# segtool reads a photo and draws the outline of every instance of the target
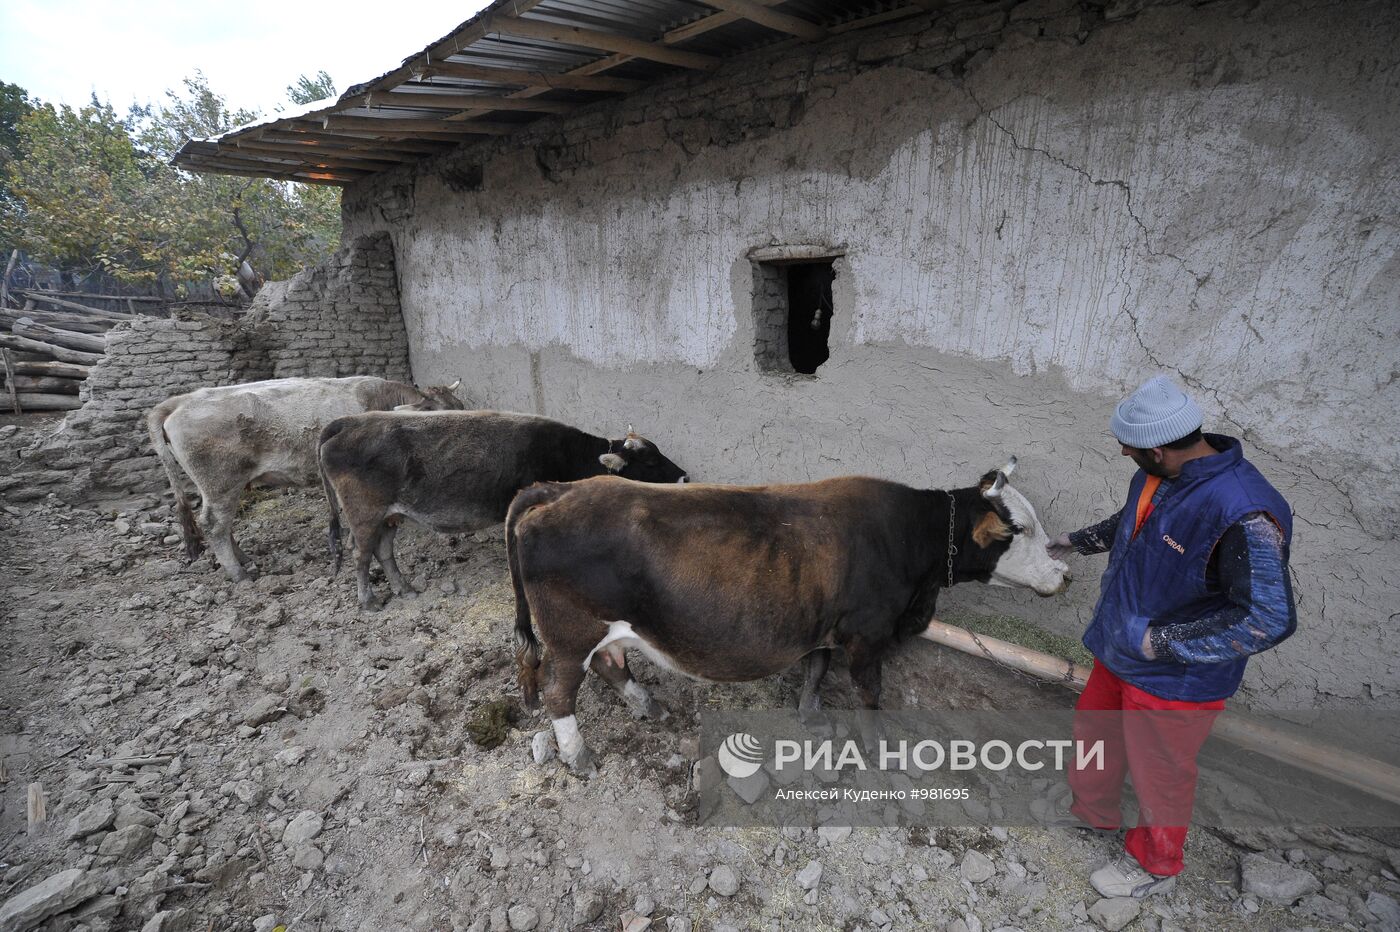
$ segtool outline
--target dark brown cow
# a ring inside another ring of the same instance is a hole
[[[590,667],[616,688],[639,718],[661,712],[626,667],[624,649],[637,648],[658,665],[709,681],[747,681],[779,673],[809,657],[808,679],[798,706],[805,711],[817,708],[817,690],[833,647],[846,650],[853,680],[867,709],[880,705],[882,657],[891,643],[927,628],[941,587],[972,580],[1056,594],[1068,584],[1067,566],[1046,555],[1047,537],[1028,501],[1005,482],[1014,460],[1002,471],[988,473],[978,487],[926,491],[872,478],[841,478],[806,484],[745,487],[702,485],[671,487],[642,486],[604,478],[566,485],[546,484],[527,489],[513,501],[507,521],[507,548],[516,595],[519,678],[526,704],[538,705],[540,652],[531,616],[545,648],[543,696],[565,763],[587,772],[590,756],[575,720],[575,694]]]
[[[327,425],[320,440],[321,471],[330,509],[330,541],[338,569],[340,561],[339,507],[344,510],[356,547],[359,601],[363,608],[375,607],[368,574],[372,559],[377,557],[396,595],[415,594],[405,583],[394,559],[393,540],[402,517],[443,533],[460,533],[502,522],[516,491],[538,481],[567,481],[612,473],[642,482],[687,482],[686,473],[664,456],[650,441],[630,431],[624,439],[610,441],[546,417],[491,411],[461,411],[419,415],[386,411],[341,418]]]

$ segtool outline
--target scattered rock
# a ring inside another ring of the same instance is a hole
[[[850,835],[852,830],[850,826],[820,826],[817,831],[819,838],[826,841],[829,844],[835,844],[842,841]]]
[[[322,832],[324,821],[322,815],[317,812],[305,809],[292,819],[284,831],[281,839],[283,844],[290,848],[312,841]]]
[[[538,926],[540,919],[539,913],[535,908],[525,905],[517,905],[510,908],[507,915],[510,929],[514,932],[529,932]]]
[[[1109,932],[1118,932],[1134,920],[1142,910],[1142,901],[1130,897],[1115,897],[1101,899],[1088,909],[1088,915],[1096,923]]]
[[[81,869],[69,869],[53,875],[42,882],[5,901],[0,907],[0,929],[17,932],[25,932],[49,917],[71,909],[101,891],[101,881],[98,876]]]
[[[768,785],[769,781],[766,772],[761,768],[753,774],[744,778],[729,776],[727,781],[732,790],[750,806],[762,796]]]
[[[991,879],[995,874],[995,869],[990,859],[981,853],[973,849],[969,849],[965,854],[960,866],[960,874],[963,879],[974,884],[979,884]]]
[[[604,898],[591,891],[585,891],[580,893],[575,897],[572,922],[573,926],[585,925],[596,920],[601,916],[606,904]]]
[[[121,860],[131,857],[145,850],[151,843],[155,836],[153,829],[144,825],[131,825],[112,832],[103,838],[98,852],[100,856],[109,856]]]
[[[69,820],[64,832],[65,839],[71,841],[79,839],[112,826],[115,819],[115,809],[112,801],[104,799],[97,802]]]
[[[821,862],[813,860],[808,863],[797,875],[796,879],[800,887],[805,890],[814,890],[818,885],[824,869]]]
[[[556,755],[551,732],[547,730],[542,730],[535,733],[531,743],[532,759],[536,765],[541,765],[553,759]]]
[[[1274,861],[1255,853],[1245,854],[1241,863],[1242,885],[1244,891],[1267,901],[1284,905],[1291,905],[1306,895],[1319,892],[1323,887],[1314,875],[1307,871]]]
[[[1387,932],[1393,932],[1400,929],[1400,906],[1395,899],[1383,893],[1372,891],[1366,895],[1365,906],[1378,920],[1381,928]]]
[[[708,881],[709,888],[721,896],[730,897],[737,893],[739,886],[739,882],[732,869],[725,865],[720,865],[711,872]]]
[[[171,910],[164,910],[157,913],[148,920],[141,928],[141,932],[186,932],[191,928],[193,916],[188,909],[182,908]]]
[[[319,870],[324,861],[324,855],[316,846],[309,844],[303,844],[295,848],[292,859],[293,866],[301,870]]]
[[[277,926],[277,919],[276,914],[269,913],[255,919],[253,923],[253,928],[254,932],[270,932]]]
[[[286,711],[282,697],[275,695],[266,695],[254,703],[242,716],[243,723],[250,726],[255,727],[268,723],[280,717]]]
[[[160,823],[160,819],[156,814],[132,804],[126,804],[116,814],[114,822],[115,827],[119,829],[134,825],[142,825],[153,827]]]

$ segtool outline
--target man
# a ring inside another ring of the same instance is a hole
[[[1225,700],[1237,691],[1249,656],[1271,648],[1294,633],[1296,618],[1287,566],[1292,524],[1289,504],[1243,456],[1238,439],[1201,432],[1202,415],[1194,401],[1164,375],[1149,380],[1117,406],[1109,427],[1137,467],[1124,508],[1105,521],[1055,539],[1046,547],[1053,557],[1110,552],[1095,613],[1082,641],[1095,657],[1092,673],[1076,707],[1075,737],[1105,742],[1105,769],[1071,771],[1069,782],[1074,801],[1065,815],[1098,830],[1116,830],[1121,820],[1120,800],[1125,771],[1131,774],[1140,809],[1139,825],[1126,833],[1124,855],[1090,875],[1100,895],[1141,897],[1170,890],[1183,867],[1183,851],[1197,778],[1196,756]]]

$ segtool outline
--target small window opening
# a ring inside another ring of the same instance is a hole
[[[830,357],[829,342],[833,313],[832,284],[836,275],[833,258],[814,261],[788,262],[756,262],[754,303],[756,332],[755,352],[760,368],[765,371],[812,375]]]
[[[792,265],[788,267],[788,356],[794,371],[803,374],[813,374],[829,357],[828,340],[831,328],[832,306],[832,285],[835,275],[833,264],[828,261]]]

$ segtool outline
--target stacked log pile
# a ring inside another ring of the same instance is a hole
[[[46,292],[33,290],[16,291],[0,288],[0,410],[16,413],[71,410],[82,407],[81,389],[91,370],[105,354],[107,332],[118,323],[138,318],[137,314],[103,310]]]

